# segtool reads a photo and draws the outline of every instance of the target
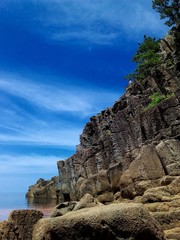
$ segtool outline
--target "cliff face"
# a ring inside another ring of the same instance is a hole
[[[176,176],[180,175],[180,96],[180,64],[179,27],[176,28],[165,39],[161,41],[161,54],[165,62],[159,67],[152,69],[152,75],[140,82],[136,82],[128,86],[125,94],[115,103],[113,107],[106,109],[96,116],[91,117],[90,122],[87,123],[80,137],[80,144],[77,148],[76,153],[65,161],[58,161],[59,176],[60,180],[58,191],[60,201],[80,199],[85,193],[89,193],[102,202],[113,201],[114,195],[118,193],[123,197],[132,199],[136,196],[141,195],[151,186],[159,186],[161,177],[168,175],[171,176]],[[161,94],[168,95],[168,98],[162,101],[149,109],[145,109],[151,101],[149,97],[155,92]]]
[[[129,198],[132,199],[136,196],[142,195],[147,189],[161,185],[163,177],[176,176],[180,176],[180,145],[179,141],[180,137],[180,26],[176,26],[160,43],[161,52],[160,54],[163,60],[162,64],[151,71],[151,75],[140,82],[137,81],[127,87],[125,94],[110,108],[106,109],[96,116],[91,117],[89,122],[86,125],[80,137],[80,143],[75,154],[64,161],[58,161],[59,179],[59,185],[57,178],[53,178],[49,181],[39,181],[34,185],[30,187],[26,197],[39,200],[38,199],[58,198],[60,202],[80,199],[85,193],[89,193],[95,197],[101,202],[110,202],[119,197]],[[159,93],[169,97],[149,109],[147,107],[151,101],[150,96],[155,93]]]

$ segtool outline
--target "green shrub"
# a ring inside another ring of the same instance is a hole
[[[151,103],[149,103],[149,104],[145,109],[145,110],[149,109],[154,106],[161,102],[162,101],[167,99],[175,95],[174,94],[174,93],[166,95],[161,94],[157,92],[155,93],[154,93],[148,97],[151,99]]]

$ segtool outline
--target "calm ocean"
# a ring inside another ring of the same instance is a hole
[[[9,214],[12,210],[25,209],[35,209],[39,210],[43,212],[45,217],[49,215],[51,211],[52,208],[57,204],[56,201],[57,200],[49,200],[37,202],[38,201],[34,202],[31,198],[31,201],[28,201],[25,197],[25,193],[0,193],[0,221],[6,220],[7,219]]]

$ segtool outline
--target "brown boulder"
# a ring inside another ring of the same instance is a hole
[[[173,211],[163,212],[155,212],[152,214],[155,219],[162,225],[163,229],[173,228],[172,227],[172,226],[177,224],[177,222],[180,222],[180,210],[177,210],[177,209]],[[180,227],[180,224],[179,225]]]
[[[176,176],[180,175],[180,141],[176,140],[165,140],[167,141],[162,141],[156,146],[156,150],[160,158],[166,173],[167,174],[169,175]]]
[[[32,238],[32,233],[34,225],[38,222],[37,221],[43,217],[43,213],[39,211],[35,210],[14,210],[10,215],[8,219],[8,221],[5,221],[0,224],[0,240],[31,240]]]
[[[145,192],[142,198],[142,203],[152,202],[156,202],[171,201],[174,199],[179,199],[180,197],[180,177],[176,177],[175,180],[174,180],[168,185],[152,188],[151,188],[146,191]]]
[[[177,227],[169,230],[165,230],[165,235],[167,240],[180,240],[180,227]]]
[[[150,181],[153,181],[162,177],[165,175],[163,167],[153,144],[143,145],[142,147],[139,154],[136,158],[130,165],[129,169],[124,172],[121,177],[120,182],[120,187],[122,195],[122,197],[133,199],[136,195],[142,195],[143,193],[143,189],[144,191],[153,183]]]
[[[87,194],[84,195],[76,205],[73,210],[74,211],[84,208],[88,208],[93,207],[100,205],[101,204],[97,202],[93,196],[87,193]]]
[[[114,196],[112,192],[107,192],[105,193],[104,193],[98,196],[97,198],[98,202],[102,203],[103,204],[107,204],[111,202],[113,202],[114,198]]]
[[[114,204],[106,206],[82,209],[75,212],[71,212],[61,217],[56,218],[52,218],[42,219],[37,223],[34,229],[33,236],[32,240],[52,240],[56,239],[71,240],[92,240],[120,240],[118,239],[127,240],[164,240],[163,233],[161,228],[154,218],[150,216],[143,206],[139,204],[121,204]]]
[[[64,202],[59,204],[55,207],[53,208],[51,212],[50,217],[56,217],[61,216],[73,210],[77,203],[78,202],[72,201],[68,202]]]
[[[81,198],[87,193],[91,194],[94,198],[95,197],[111,190],[108,179],[107,175],[107,171],[105,170],[101,170],[99,173],[94,175],[87,179],[86,179],[79,184],[78,187],[78,194],[79,198]]]

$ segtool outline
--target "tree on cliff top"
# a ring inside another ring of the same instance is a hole
[[[152,2],[152,6],[156,11],[160,13],[160,18],[163,19],[167,18],[168,20],[164,23],[168,26],[177,25],[179,22],[180,24],[180,0],[153,0]]]
[[[125,76],[125,79],[129,80],[133,80],[138,79],[136,80],[141,80],[150,75],[152,67],[157,66],[160,62],[160,58],[158,53],[160,48],[159,44],[159,40],[154,39],[156,38],[147,37],[145,34],[144,39],[144,40],[140,45],[139,43],[139,47],[136,53],[132,59],[132,61],[136,63],[136,68],[133,73],[128,74],[130,75]]]

